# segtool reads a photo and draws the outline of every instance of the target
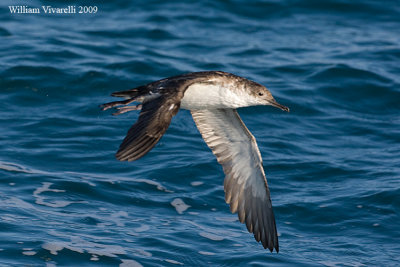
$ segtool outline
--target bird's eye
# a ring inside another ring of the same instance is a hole
[[[259,96],[263,96],[263,92],[259,92],[258,94]]]

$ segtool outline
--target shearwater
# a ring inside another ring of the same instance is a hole
[[[249,232],[254,234],[255,239],[272,252],[274,248],[278,253],[279,247],[276,225],[267,182],[262,163],[262,159],[255,139],[243,122],[236,110],[238,108],[259,105],[270,105],[289,112],[289,108],[277,103],[267,88],[258,83],[233,74],[220,71],[206,71],[189,73],[160,80],[125,91],[115,92],[111,96],[127,98],[126,100],[107,103],[102,105],[103,110],[122,105],[114,115],[118,115],[132,110],[141,110],[138,120],[129,130],[116,155],[117,159],[124,161],[131,161],[139,159],[152,149],[169,127],[172,118],[181,108],[190,110],[195,123],[203,138],[214,154],[221,165],[226,176],[224,182],[225,200],[229,204],[232,213],[237,212],[241,223],[245,223]],[[140,103],[133,106],[128,105],[134,102]]]

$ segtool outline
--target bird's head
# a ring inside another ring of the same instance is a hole
[[[289,112],[289,108],[285,106],[278,103],[274,98],[268,89],[264,86],[255,82],[250,82],[252,83],[248,84],[249,90],[247,91],[251,92],[251,94],[253,98],[257,105],[270,105],[278,108],[284,111]]]

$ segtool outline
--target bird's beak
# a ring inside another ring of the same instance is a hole
[[[268,101],[269,105],[271,105],[280,109],[284,111],[289,112],[289,108],[285,106],[278,103],[278,101],[277,103],[275,99],[270,100]]]

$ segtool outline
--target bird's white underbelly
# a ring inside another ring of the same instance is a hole
[[[240,107],[247,106],[247,99],[240,96],[235,92],[226,87],[205,83],[199,83],[191,85],[185,92],[184,96],[181,101],[181,108],[186,109],[206,109],[229,108],[236,108]]]

